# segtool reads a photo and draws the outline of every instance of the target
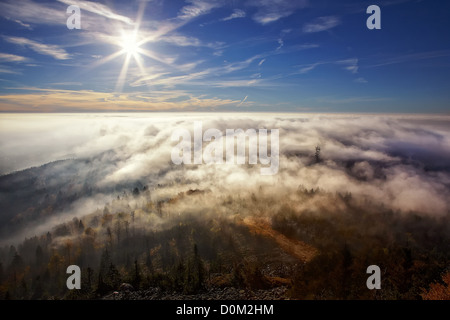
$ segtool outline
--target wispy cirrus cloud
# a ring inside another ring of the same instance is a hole
[[[415,61],[433,59],[446,57],[450,57],[450,50],[435,50],[437,51],[420,52],[408,54],[400,55],[396,55],[388,58],[380,59],[380,62],[367,66],[369,67],[376,67],[411,62]]]
[[[188,83],[193,84],[191,80],[202,79],[209,75],[212,71],[212,69],[206,69],[206,70],[179,75],[172,75],[166,77],[167,73],[161,73],[157,75],[153,75],[145,76],[129,84],[131,85],[129,86],[136,87],[148,84],[148,81],[151,81],[151,84],[155,86],[163,86],[167,88],[172,88],[177,85],[183,84],[184,83]]]
[[[344,69],[354,74],[358,73],[359,68],[358,63],[358,59],[356,58],[352,58],[350,59],[340,60],[335,63],[339,64],[344,65]]]
[[[18,19],[13,19],[8,16],[5,16],[6,19],[10,21],[12,21],[16,23],[22,27],[27,29],[29,30],[33,30],[33,29],[30,24],[25,23]]]
[[[277,46],[276,51],[280,50],[284,45],[284,42],[282,38],[280,38],[277,40],[278,44],[278,48]]]
[[[193,46],[198,47],[203,46],[203,44],[201,40],[195,37],[190,37],[177,34],[173,34],[171,35],[167,35],[159,39],[161,41],[177,45],[178,46]]]
[[[50,56],[58,60],[66,60],[72,57],[63,49],[59,46],[40,43],[36,41],[21,37],[5,36],[4,39],[9,42],[14,44],[28,47],[34,51],[41,54]]]
[[[32,28],[30,24],[23,23],[23,22],[17,19],[13,21],[15,22],[22,26],[23,27],[29,29],[27,30],[32,30]]]
[[[0,67],[0,73],[9,74],[19,74],[21,73],[16,70],[13,70],[9,68],[5,67]]]
[[[0,53],[0,62],[25,62],[29,60],[29,59],[25,57],[12,54],[2,53]]]
[[[356,79],[355,78],[354,82],[359,83],[368,83],[368,81],[364,78],[362,77],[360,77]]]
[[[317,62],[319,63],[314,63],[307,66],[302,67],[299,71],[300,74],[305,74],[313,70],[318,66],[324,64],[323,62]]]
[[[66,20],[67,18],[65,9],[63,4],[59,4],[54,2],[51,6],[41,3],[37,3],[30,0],[9,0],[0,2],[0,15],[1,15],[15,21],[19,21],[23,24],[31,23],[51,25],[61,25],[66,24]]]
[[[232,14],[222,19],[222,21],[227,21],[238,18],[242,18],[246,17],[246,12],[240,9],[235,9]]]
[[[245,60],[225,63],[223,66],[206,68],[202,70],[190,71],[203,61],[194,62],[192,68],[188,68],[186,73],[180,74],[175,74],[172,72],[162,72],[157,75],[148,75],[140,78],[129,85],[135,87],[145,85],[147,85],[150,80],[152,85],[157,85],[172,88],[177,85],[185,84],[192,85],[211,86],[218,83],[217,81],[204,81],[197,83],[192,81],[195,80],[207,79],[209,77],[214,76],[214,78],[242,70],[248,67],[255,61],[263,57],[260,55],[255,55]],[[250,81],[257,82],[254,80],[245,80],[239,80],[240,84],[246,84]],[[177,69],[182,71],[183,65]],[[226,81],[221,81],[221,83],[226,83]]]
[[[76,0],[61,0],[50,2],[38,2],[31,0],[6,0],[0,2],[0,16],[13,21],[28,29],[32,29],[30,24],[55,26],[56,25],[65,26],[68,16],[66,10],[68,5],[78,5],[82,11],[82,30],[89,30],[110,32],[111,28],[110,20],[112,20],[130,25],[134,23],[132,19],[126,16],[116,13],[107,6],[103,4],[88,1]]]
[[[247,94],[244,98],[243,100],[242,98],[242,102],[241,100],[237,106],[241,106],[245,101],[246,103],[247,98],[248,100],[248,96]]]
[[[214,81],[210,81],[206,84],[204,85],[208,85],[212,87],[226,88],[230,88],[234,87],[238,88],[243,87],[251,87],[260,86],[262,81],[262,79],[240,79],[238,80],[232,80]]]
[[[255,55],[245,60],[231,63],[227,63],[225,66],[221,67],[218,68],[218,71],[223,71],[223,73],[229,73],[247,68],[248,66],[256,60],[263,58],[263,55],[258,54],[260,55]]]
[[[48,85],[55,86],[82,86],[82,83],[80,82],[54,82],[56,83],[51,83]]]
[[[190,4],[185,6],[179,11],[178,18],[182,20],[190,20],[197,17],[208,13],[213,9],[222,5],[220,2],[216,1],[191,0],[187,1]]]
[[[339,18],[335,16],[323,16],[325,17],[320,17],[314,20],[313,22],[305,24],[303,28],[303,32],[308,33],[314,33],[328,30],[333,28],[341,24],[341,22]]]
[[[195,95],[191,93],[179,91],[163,92],[165,91],[158,91],[150,93],[144,92],[138,92],[117,94],[108,92],[103,92],[88,90],[74,90],[54,89],[32,88],[15,88],[22,89],[26,93],[14,94],[4,94],[0,95],[0,111],[5,112],[44,112],[65,111],[69,112],[80,111],[149,111],[172,110],[186,110],[213,109],[222,106],[235,105],[242,100],[235,99],[223,99],[216,97],[207,97],[204,95]]]
[[[98,3],[89,1],[79,0],[58,0],[58,1],[67,5],[76,5],[80,7],[80,9],[88,11],[102,16],[107,18],[123,22],[130,25],[134,24],[133,20],[128,17],[118,14],[112,11],[108,6]]]
[[[252,17],[254,21],[258,23],[263,25],[275,22],[282,18],[288,17],[289,16],[299,9],[306,7],[307,3],[307,0],[252,0],[247,4],[257,8],[257,12]]]
[[[359,69],[359,63],[358,65],[359,60],[356,58],[351,58],[347,59],[334,61],[321,61],[307,65],[302,65],[298,72],[300,74],[305,74],[317,68],[318,66],[330,64],[337,65],[342,65],[344,70],[349,71],[349,72],[354,74],[358,73]]]
[[[169,43],[178,46],[184,47],[188,46],[199,47],[205,47],[210,48],[215,50],[219,50],[224,47],[222,46],[226,43],[217,41],[218,42],[208,42],[206,43],[195,37],[189,36],[185,36],[180,34],[174,33],[167,35],[158,39],[158,41]]]
[[[244,60],[232,61],[226,61],[221,65],[210,66],[200,69],[196,67],[202,64],[208,64],[204,59],[182,64],[172,63],[168,69],[164,66],[158,70],[152,70],[131,80],[129,85],[132,87],[137,87],[149,85],[154,86],[160,86],[164,88],[175,88],[179,86],[202,87],[218,87],[225,88],[246,87],[267,86],[270,84],[274,85],[270,81],[278,78],[266,79],[263,81],[260,73],[256,73],[250,69],[262,67],[268,57],[292,52],[317,48],[317,45],[311,44],[300,45],[292,46],[287,49],[282,48],[251,56]],[[190,43],[187,38],[180,38],[179,41]],[[250,72],[241,75],[240,72],[249,68]]]

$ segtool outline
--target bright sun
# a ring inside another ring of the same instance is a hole
[[[122,29],[120,26],[116,34],[106,38],[108,43],[118,46],[120,49],[96,62],[94,66],[100,65],[117,58],[123,56],[124,60],[116,83],[116,92],[121,92],[125,83],[130,63],[133,62],[137,68],[132,68],[132,76],[137,77],[147,77],[147,74],[144,62],[144,56],[154,60],[158,57],[151,50],[145,47],[146,44],[154,39],[154,37],[144,36],[144,34],[139,31],[141,19],[144,11],[146,2],[142,1],[142,4],[138,12],[138,16],[134,24],[133,29]]]
[[[112,57],[123,55],[125,56],[124,62],[121,69],[116,85],[116,91],[121,92],[126,78],[130,62],[134,61],[138,67],[139,71],[142,75],[145,75],[145,68],[142,60],[141,55],[148,55],[147,50],[141,47],[146,41],[142,40],[138,32],[138,26],[134,30],[126,31],[122,30],[116,38],[115,44],[122,48],[111,56]]]
[[[137,39],[136,32],[131,32],[129,33],[124,33],[121,40],[122,40],[121,44],[123,51],[129,55],[134,56],[138,53],[139,49],[139,45]]]

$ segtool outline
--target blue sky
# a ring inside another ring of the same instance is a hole
[[[450,109],[450,1],[386,0],[381,1],[279,0],[258,0],[120,1],[103,1],[95,2],[71,0],[48,1],[12,0],[0,2],[0,111],[7,112],[164,111],[370,112],[421,113],[448,113]],[[366,28],[367,6],[375,4],[381,8],[381,30],[370,30]],[[81,30],[69,30],[65,24],[69,16],[66,10],[69,5],[78,5],[81,10]]]

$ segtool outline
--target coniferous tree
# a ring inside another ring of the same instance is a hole
[[[85,228],[83,223],[82,220],[80,220],[78,226],[78,233],[81,234],[84,232]]]
[[[198,249],[196,244],[194,244],[193,255],[189,260],[186,269],[185,284],[184,289],[185,293],[195,293],[202,289],[203,289],[205,277],[205,269],[204,264],[198,253]]]
[[[134,272],[133,285],[136,290],[139,289],[141,281],[140,271],[137,259],[135,259],[134,264]]]
[[[36,248],[35,255],[35,262],[38,268],[39,267],[43,264],[43,259],[44,257],[42,248],[39,244]]]
[[[316,150],[315,153],[315,159],[316,163],[319,163],[321,160],[320,153],[321,149],[320,146],[317,145],[315,149]]]
[[[99,271],[97,286],[97,291],[96,289],[97,294],[102,295],[108,292],[110,288],[107,286],[103,280],[103,277],[101,273]]]

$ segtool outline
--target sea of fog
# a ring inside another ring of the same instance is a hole
[[[308,188],[319,188],[331,192],[345,191],[357,195],[370,198],[395,210],[410,211],[441,215],[448,214],[450,209],[450,116],[422,115],[307,114],[243,113],[129,113],[91,113],[87,114],[0,114],[0,174],[6,174],[64,159],[95,159],[89,165],[101,169],[102,175],[91,177],[98,188],[120,184],[127,181],[137,181],[167,184],[174,181],[183,181],[194,188],[215,189],[225,192],[248,190],[261,185],[271,185],[281,190],[301,186]],[[256,166],[227,164],[178,166],[171,161],[171,152],[176,144],[170,139],[173,132],[181,127],[193,132],[194,123],[200,121],[204,130],[215,128],[223,132],[229,129],[279,129],[279,170],[275,175],[262,176]],[[320,145],[320,162],[315,161],[315,147]]]

